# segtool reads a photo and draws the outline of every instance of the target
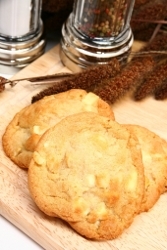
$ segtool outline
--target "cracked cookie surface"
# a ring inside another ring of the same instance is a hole
[[[33,152],[42,134],[49,128],[56,124],[62,119],[67,116],[76,113],[86,111],[91,111],[110,118],[114,120],[114,115],[112,110],[110,106],[96,95],[90,92],[88,94],[86,91],[79,89],[74,89],[58,94],[45,97],[37,102],[26,107],[16,114],[12,121],[9,124],[3,136],[2,141],[4,150],[8,157],[20,167],[24,168],[28,168]]]
[[[144,181],[141,153],[137,138],[127,129],[116,122],[110,119],[91,112],[85,112],[67,117],[46,132],[41,138],[37,146],[30,164],[28,174],[28,179],[29,189],[33,199],[39,208],[45,213],[50,216],[61,218],[67,222],[80,234],[88,238],[101,240],[114,238],[121,234],[132,222],[134,217],[139,211],[143,197],[144,187]]]

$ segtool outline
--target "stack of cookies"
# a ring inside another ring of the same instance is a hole
[[[67,222],[74,230],[86,238],[98,240],[109,240],[118,237],[125,229],[131,225],[135,216],[141,212],[149,210],[167,189],[167,142],[154,133],[143,127],[136,125],[119,124],[115,121],[114,114],[110,106],[93,93],[78,89],[74,89],[69,91],[55,95],[48,96],[29,106],[17,113],[6,129],[2,139],[4,151],[9,158],[20,167],[28,169],[28,185],[32,198],[38,207],[47,215],[60,218]]]

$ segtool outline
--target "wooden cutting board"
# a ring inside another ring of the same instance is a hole
[[[87,240],[76,233],[65,223],[58,219],[50,218],[42,213],[35,205],[30,196],[27,184],[27,171],[19,168],[6,157],[0,144],[0,213],[3,216],[38,243],[45,249],[50,250],[96,250],[167,250],[167,193],[162,195],[153,208],[148,212],[138,215],[131,226],[118,238],[112,241],[98,242]],[[135,102],[127,97],[113,106],[115,114],[116,120],[121,123],[127,123],[143,125],[167,140],[167,101],[157,101],[152,98],[148,98],[141,102]],[[17,111],[18,111],[31,102],[31,97],[45,87],[31,85],[28,81],[23,81],[12,88],[8,87],[3,93],[0,93],[0,139],[6,127]],[[50,74],[67,70],[62,64],[59,57],[59,46],[56,46],[30,65],[19,72],[15,77],[16,78]],[[141,45],[140,43],[134,42],[133,50],[137,50]]]

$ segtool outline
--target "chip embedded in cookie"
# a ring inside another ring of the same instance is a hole
[[[167,142],[163,139],[158,136],[158,135],[146,128],[138,125],[126,125],[124,126],[130,130],[130,131],[136,135],[138,139],[141,146],[141,150],[142,154],[144,168],[145,182],[145,193],[141,208],[141,212],[146,211],[153,207],[153,206],[159,198],[161,194],[165,192],[166,191],[167,179]]]
[[[65,118],[55,126],[49,129],[41,138],[33,154],[28,173],[28,181],[29,189],[33,199],[39,208],[45,213],[50,216],[59,217],[66,221],[80,234],[88,238],[100,240],[113,239],[122,233],[132,222],[135,215],[138,214],[143,196],[144,184],[143,168],[140,149],[137,138],[127,129],[116,122],[110,119],[91,112],[82,112]]]
[[[59,122],[60,120],[69,115],[85,111],[89,111],[94,112],[107,117],[114,119],[114,114],[110,106],[96,95],[90,92],[88,94],[85,90],[77,89],[73,89],[66,92],[54,95],[48,96],[37,102],[26,107],[19,112],[15,116],[8,126],[3,136],[2,141],[4,150],[8,157],[20,167],[24,168],[28,168],[33,152],[41,136],[46,130]]]

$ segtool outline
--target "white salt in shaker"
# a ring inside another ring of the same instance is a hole
[[[23,67],[25,66],[37,58],[44,52],[45,42],[43,38],[43,24],[41,18],[41,8],[42,0],[0,0],[0,64],[13,66],[18,67]]]

